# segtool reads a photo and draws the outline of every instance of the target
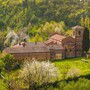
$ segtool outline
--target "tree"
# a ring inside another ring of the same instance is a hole
[[[85,50],[86,54],[89,49],[89,29],[85,27],[84,34],[83,35],[83,39],[82,43],[83,53]]]
[[[38,33],[34,36],[36,37],[31,38],[30,41],[33,42],[42,42],[43,40],[43,39]]]
[[[37,87],[46,83],[49,83],[53,81],[54,79],[54,81],[57,80],[58,76],[58,70],[52,62],[51,64],[48,60],[48,62],[44,61],[41,62],[33,60],[34,61],[29,62],[31,61],[25,61],[25,63],[24,63],[21,71],[20,76],[23,80],[25,83],[26,84],[27,83],[29,87],[29,90],[34,90],[33,89],[33,88]],[[32,89],[30,88],[32,87]]]
[[[1,59],[0,62],[0,75],[4,67],[4,63]]]
[[[5,36],[4,38],[4,33],[0,31],[0,49],[1,51],[4,47],[4,42]]]
[[[80,22],[81,26],[88,27],[86,28],[90,29],[90,19],[87,15],[85,18],[81,18],[81,21]]]
[[[5,64],[5,68],[7,71],[11,71],[14,63],[14,58],[11,54],[8,54],[4,55],[1,59],[4,63]]]
[[[67,30],[65,33],[66,36],[72,36],[72,32],[73,34],[72,30]]]
[[[18,36],[14,31],[10,31],[10,33],[9,31],[6,37],[6,41],[5,39],[4,44],[6,46],[12,46],[16,44],[17,44],[19,36],[18,38]]]

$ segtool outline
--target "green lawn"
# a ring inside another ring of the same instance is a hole
[[[71,59],[67,59],[54,61],[53,62],[56,66],[57,67],[58,67],[60,73],[61,73],[66,70],[68,69],[68,70],[73,67],[80,69],[80,75],[86,75],[90,74],[90,59],[82,58],[73,58]],[[82,61],[82,59],[84,59],[88,61],[87,63]],[[60,79],[61,79],[61,78],[60,77]]]
[[[57,68],[59,69],[59,74],[60,72],[59,76],[60,75],[59,81],[66,78],[63,77],[63,73],[62,75],[63,72],[68,70],[72,68],[72,67],[76,67],[76,68],[80,69],[80,76],[83,75],[89,75],[90,73],[90,59],[88,59],[84,58],[89,62],[86,63],[81,60],[81,59],[85,59],[83,58],[72,58],[74,59],[69,59],[59,60],[55,60],[51,62],[54,63]],[[4,83],[2,79],[0,79],[0,90],[7,90],[7,88],[5,82]],[[13,70],[12,75],[14,74],[15,76],[15,73],[17,77],[19,75],[17,75],[19,71],[17,70],[15,71],[14,72]],[[8,75],[3,73],[3,74],[6,78],[7,76]],[[65,75],[66,75],[66,74],[65,73]]]

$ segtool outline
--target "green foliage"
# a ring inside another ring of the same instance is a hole
[[[89,29],[87,28],[85,28],[83,36],[83,42],[82,40],[83,46],[82,45],[83,51],[87,52],[88,50],[89,52]]]
[[[80,70],[75,67],[73,67],[68,71],[67,76],[68,78],[72,78],[79,77],[80,73]]]
[[[1,59],[0,61],[0,69],[3,69],[4,67],[4,63]]]
[[[67,30],[65,33],[66,36],[72,36],[73,32],[72,30]]]
[[[11,71],[14,63],[14,57],[10,54],[6,54],[6,55],[1,58],[1,59],[4,63],[5,64],[5,68],[7,71]]]
[[[4,33],[0,31],[0,49],[1,51],[4,47],[4,39],[5,41]]]
[[[73,80],[71,81],[66,82],[68,81],[54,82],[56,83],[52,84],[44,86],[41,86],[43,87],[38,90],[89,90],[90,89],[90,85],[88,84],[90,84],[90,80],[84,78],[80,78],[76,81]]]
[[[59,61],[54,61],[53,64],[54,62],[57,68],[58,66],[59,70],[59,71],[61,74],[59,79],[61,80],[62,79],[66,79],[67,78],[67,74],[69,71],[70,70],[74,67],[75,67],[80,70],[79,74],[76,75],[85,75],[90,74],[90,66],[89,68],[90,63],[90,59],[86,59],[86,58],[84,59],[88,60],[88,63],[82,62],[82,58],[74,58],[72,59],[61,60]]]
[[[30,41],[33,42],[42,42],[43,40],[43,39],[38,33],[34,36],[36,37],[31,38]]]
[[[79,69],[80,69],[81,73],[82,76],[81,76],[77,78],[76,77],[71,79],[63,78],[61,81],[61,78],[57,81],[53,83],[54,82],[49,83],[45,83],[45,84],[40,86],[34,89],[39,90],[89,90],[90,88],[90,79],[89,81],[90,77],[90,59],[88,59],[88,63],[82,62],[81,59],[83,58],[74,58],[76,59],[72,58],[74,59],[60,60],[51,62],[54,63],[57,68],[58,68],[61,73],[60,74],[60,78],[62,73],[63,73],[63,70],[66,76],[66,73],[70,70],[74,71],[76,70],[71,68],[74,66]],[[6,74],[6,72],[3,73],[5,77],[6,76],[8,79],[9,83],[8,84],[10,89],[11,87],[11,90],[15,90],[13,89],[17,90],[24,89],[26,90],[28,88],[26,84],[26,80],[24,84],[23,82],[21,81],[25,79],[24,78],[22,79],[19,78],[19,74],[20,74],[22,73],[19,73],[21,69],[17,70],[16,70],[12,72]],[[40,73],[40,74],[38,73],[37,72],[38,68],[37,70],[36,67],[39,68],[40,66],[39,64],[39,66],[35,63],[34,65],[27,66],[26,68],[29,68],[26,70],[30,72],[36,75],[35,78],[32,78],[36,80],[36,79],[41,80],[36,77],[37,76],[42,74],[41,73],[44,75],[47,73],[43,74],[43,72]],[[3,90],[8,90],[7,83],[0,79],[0,89]],[[23,72],[24,74],[21,75],[24,75],[28,73],[29,72],[25,73],[26,69],[23,68],[24,72]],[[44,67],[43,69],[43,66],[45,67],[45,64],[43,65],[42,66],[42,69],[38,69],[41,70],[45,69]],[[35,65],[34,69],[30,68],[30,67],[33,66],[32,67]],[[34,70],[35,68],[35,70],[37,74],[35,74]],[[29,77],[24,77],[26,78],[31,78]],[[84,77],[85,78],[80,78],[80,77]],[[47,68],[47,65],[46,65],[46,69]],[[29,65],[29,63],[26,64]],[[53,71],[51,69],[49,70]],[[9,77],[9,78],[7,77],[8,75]],[[44,77],[43,81],[45,79]],[[49,68],[50,68],[52,67],[48,67]],[[29,70],[30,69],[31,70],[29,71]],[[30,79],[26,79],[28,80]],[[32,88],[31,90],[33,90]],[[51,76],[51,73],[50,74]],[[53,76],[53,73],[52,74]],[[51,78],[50,79],[51,81]]]
[[[9,90],[7,88],[7,84],[5,84],[3,80],[0,79],[0,89],[3,90]]]
[[[4,38],[7,35],[8,31],[8,27],[10,27],[9,30],[14,30],[18,35],[18,31],[19,33],[22,28],[22,32],[24,27],[26,27],[27,31],[27,33],[30,37],[31,39],[29,40],[34,41],[41,41],[46,40],[49,36],[51,34],[55,32],[57,32],[62,35],[64,35],[66,30],[71,29],[69,28],[77,24],[82,24],[80,25],[85,26],[89,28],[90,28],[90,20],[89,18],[90,14],[89,10],[90,6],[90,2],[86,1],[75,0],[71,1],[73,0],[13,0],[1,0],[0,3],[0,31],[2,30],[6,31],[4,33]],[[3,45],[2,38],[0,38],[0,47],[1,51],[3,49]],[[39,33],[40,39],[38,40],[36,40],[37,35],[38,37],[37,33]],[[71,35],[71,31],[67,31],[69,32],[66,32],[66,35]],[[6,46],[10,46],[11,44],[11,42],[7,40],[8,41],[7,43],[8,45]],[[16,44],[17,41],[16,42],[14,39],[13,44]],[[2,36],[3,38],[3,35]]]
[[[46,22],[43,26],[43,24],[38,28],[38,32],[42,35],[43,38],[45,38],[45,33],[46,35],[46,37],[52,34],[52,33],[56,33],[55,32],[60,34],[63,35],[65,34],[65,23],[62,21],[59,23],[52,21],[50,22]]]
[[[28,86],[28,89],[31,90],[36,90],[38,87],[47,83],[47,84],[51,82],[55,82],[58,78],[58,73],[59,75],[58,71],[58,67],[57,69],[54,64],[48,61],[42,61],[42,62],[35,60],[37,61],[34,60],[32,61],[25,61],[25,63],[24,63],[20,73],[20,77],[22,80],[25,86]]]
[[[81,18],[80,24],[85,27],[89,29],[90,29],[90,19],[87,15],[85,18]]]
[[[0,3],[0,11],[1,9],[0,18],[1,18],[0,21],[0,26],[1,30],[3,28],[7,28],[8,26],[14,28],[18,27],[19,28],[26,26],[30,23],[34,25],[39,25],[43,23],[52,21],[52,20],[57,22],[64,21],[69,27],[74,25],[79,24],[79,22],[81,18],[81,17],[90,16],[89,10],[90,4],[89,2],[83,1],[82,2],[79,0],[64,0],[66,1],[60,0],[14,0],[16,1],[10,0],[11,1],[5,0],[1,0]]]

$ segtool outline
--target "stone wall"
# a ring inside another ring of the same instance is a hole
[[[50,53],[23,53],[21,54],[12,54],[16,60],[30,60],[34,59],[39,60],[49,60],[50,58]]]

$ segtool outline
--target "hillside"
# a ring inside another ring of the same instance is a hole
[[[14,0],[16,1],[10,0],[0,0],[0,26],[1,28],[5,28],[9,27],[14,28],[18,27],[19,28],[24,27],[28,25],[30,22],[33,25],[38,25],[42,24],[46,22],[54,21],[57,22],[64,21],[66,25],[66,26],[71,27],[69,26],[73,26],[77,24],[80,24],[80,22],[79,22],[82,17],[90,16],[90,4],[89,0],[64,0],[66,1],[62,0]]]
[[[40,41],[45,41],[48,37],[50,35],[54,32],[56,32],[56,31],[63,35],[71,35],[71,27],[75,26],[76,25],[86,26],[86,27],[90,28],[90,1],[88,0],[13,0],[0,0],[0,34],[2,38],[0,38],[1,43],[0,44],[0,49],[2,49],[4,45],[4,43],[7,38],[5,38],[10,31],[13,30],[17,35],[21,33],[22,32],[29,37],[28,41],[33,41],[31,42]],[[9,47],[11,42],[9,42],[8,41]],[[12,40],[13,39],[9,40],[12,41]]]

